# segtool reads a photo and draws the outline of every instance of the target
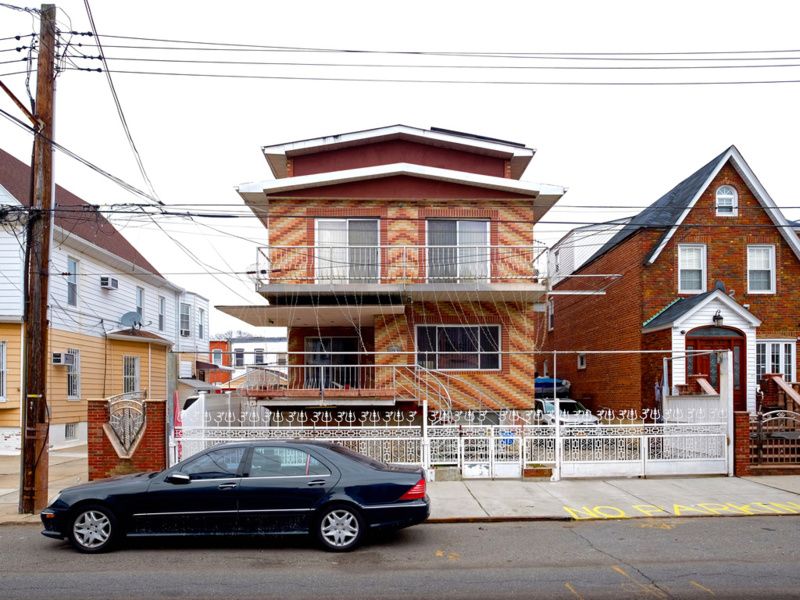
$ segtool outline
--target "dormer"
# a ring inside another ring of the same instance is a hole
[[[262,150],[273,174],[277,179],[399,163],[407,163],[497,177],[519,179],[533,157],[535,150],[518,143],[438,128],[423,129],[402,125],[384,127],[263,147]]]

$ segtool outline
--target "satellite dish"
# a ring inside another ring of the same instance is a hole
[[[141,318],[138,312],[132,311],[124,314],[120,317],[119,321],[121,325],[125,327],[129,327],[133,329],[142,325],[140,320]]]

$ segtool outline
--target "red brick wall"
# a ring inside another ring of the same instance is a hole
[[[624,274],[622,278],[613,281],[605,278],[582,278],[566,279],[556,287],[557,291],[599,289],[608,286],[604,296],[561,295],[552,297],[555,304],[555,326],[553,331],[547,332],[546,315],[542,315],[539,331],[543,333],[543,348],[547,350],[640,350],[642,346],[640,307],[643,248],[646,236],[636,234],[583,270],[582,274]],[[577,355],[568,354],[558,356],[557,376],[571,380],[573,397],[586,400],[591,410],[607,409],[616,410],[636,409],[640,407],[642,376],[642,362],[639,354],[611,355],[587,355],[586,369],[577,370]],[[544,355],[541,360],[548,360],[549,374],[553,374],[553,359]]]
[[[232,362],[228,342],[225,340],[211,340],[209,343],[209,355],[213,363],[213,350],[220,350],[223,352],[222,357],[222,362],[223,366],[231,366]],[[206,373],[206,381],[210,383],[225,383],[230,382],[232,371],[211,370]]]
[[[748,412],[744,411],[736,411],[734,414],[734,474],[741,477],[750,475],[750,416]]]
[[[108,404],[106,400],[90,400],[88,402],[88,446],[89,480],[95,480],[134,472],[163,470],[167,466],[166,453],[166,402],[158,400],[146,400],[146,427],[143,437],[131,459],[121,459],[117,454],[103,429],[103,425],[108,423]]]

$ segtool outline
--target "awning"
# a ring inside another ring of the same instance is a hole
[[[402,304],[368,305],[342,304],[330,306],[269,306],[257,305],[235,306],[216,306],[218,310],[254,326],[261,327],[267,326],[288,327],[345,326],[373,326],[375,315],[398,314],[404,314],[405,308]]]

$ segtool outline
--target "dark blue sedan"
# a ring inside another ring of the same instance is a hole
[[[313,534],[327,550],[350,551],[362,542],[368,530],[407,527],[424,521],[429,516],[430,506],[423,468],[385,464],[332,443],[288,441],[255,441],[215,446],[161,472],[137,474],[92,482],[64,489],[52,504],[41,513],[45,536],[69,540],[77,550],[89,553],[104,552],[127,536],[255,535]]]

